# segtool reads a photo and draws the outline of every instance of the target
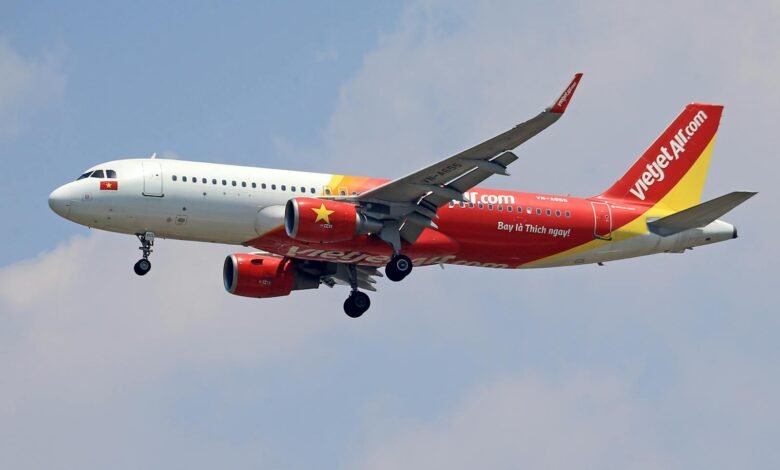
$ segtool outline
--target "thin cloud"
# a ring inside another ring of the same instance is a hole
[[[4,37],[0,37],[0,139],[13,139],[24,129],[35,114],[61,100],[64,95],[66,84],[66,77],[61,69],[63,53],[59,51],[46,54],[41,57],[24,57],[15,51]]]

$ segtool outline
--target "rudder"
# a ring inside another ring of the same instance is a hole
[[[723,109],[721,105],[692,103],[687,106],[672,123],[651,145],[640,157],[622,178],[597,198],[604,199],[619,199],[630,203],[654,205],[660,202],[672,210],[679,211],[700,203],[711,154]]]

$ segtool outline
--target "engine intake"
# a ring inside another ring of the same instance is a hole
[[[226,290],[232,294],[247,297],[263,298],[283,296],[287,296],[294,290],[318,288],[320,283],[319,278],[295,269],[295,261],[291,259],[268,255],[258,255],[246,253],[237,253],[228,256],[225,260],[223,270],[223,281]]]
[[[285,208],[285,229],[288,236],[296,240],[313,243],[332,243],[352,240],[357,234],[375,233],[380,231],[382,227],[382,222],[367,217],[359,212],[356,205],[344,202],[302,197],[289,200]]]

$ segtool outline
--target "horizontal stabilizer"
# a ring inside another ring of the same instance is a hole
[[[689,208],[668,216],[648,222],[647,224],[650,231],[662,236],[669,236],[693,228],[705,227],[758,193],[754,192],[738,192],[729,193],[725,195]]]

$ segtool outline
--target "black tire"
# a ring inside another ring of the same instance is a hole
[[[135,273],[140,276],[144,276],[150,271],[151,267],[151,263],[146,259],[142,259],[135,263],[134,268]]]
[[[404,255],[395,255],[386,266],[385,271],[386,276],[392,281],[395,282],[401,281],[411,273],[413,266],[410,258]]]
[[[347,315],[352,318],[358,318],[370,308],[370,298],[365,293],[357,291],[352,293],[344,302],[344,310]]]

